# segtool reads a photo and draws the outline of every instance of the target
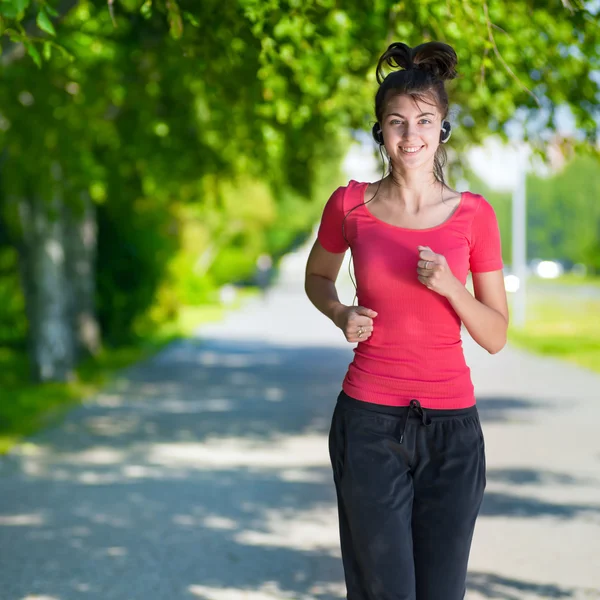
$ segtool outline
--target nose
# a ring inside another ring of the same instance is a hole
[[[416,128],[415,125],[412,125],[408,123],[404,123],[402,129],[402,138],[404,141],[408,141],[412,139],[412,138],[415,133]]]

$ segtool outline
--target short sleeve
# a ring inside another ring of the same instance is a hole
[[[342,225],[345,216],[344,209],[344,198],[347,187],[343,186],[338,188],[331,196],[325,205],[322,215],[317,237],[324,249],[332,253],[340,253],[345,252],[348,248],[348,244],[343,236]]]
[[[479,196],[479,202],[474,214],[471,232],[470,259],[470,269],[472,273],[495,271],[503,269],[501,242],[500,232],[495,212],[491,204],[483,197]]]

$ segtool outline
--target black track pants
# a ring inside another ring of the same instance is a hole
[[[485,486],[485,460],[483,436],[476,406],[458,410],[423,409],[417,401],[412,401],[411,407],[383,407],[356,400],[341,392],[334,411],[329,438],[329,448],[338,500],[341,545],[348,600],[463,600],[465,593],[467,566],[472,537]]]

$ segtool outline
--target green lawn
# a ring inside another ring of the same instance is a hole
[[[0,347],[0,454],[5,453],[22,438],[55,422],[69,409],[102,387],[118,370],[147,358],[173,340],[190,335],[199,324],[222,319],[226,311],[220,306],[188,307],[182,310],[178,320],[162,327],[151,336],[125,347],[104,349],[96,359],[87,361],[80,365],[77,371],[76,380],[70,383],[34,384],[29,379],[29,363],[25,353]],[[236,308],[246,297],[253,295],[251,291],[241,293],[237,302],[232,308]]]
[[[560,358],[600,372],[600,298],[581,298],[575,293],[555,293],[551,290],[558,283],[571,287],[578,281],[570,278],[549,281],[537,280],[528,285],[528,296],[525,328],[520,329],[511,324],[509,331],[509,342],[516,346],[541,354]],[[587,278],[583,281],[579,280],[579,285],[600,287],[600,278]]]
[[[584,287],[591,286],[600,288],[600,276],[584,276],[569,274],[565,274],[555,279],[544,279],[537,277],[532,279],[537,287],[552,287],[558,284],[562,286],[582,286]]]

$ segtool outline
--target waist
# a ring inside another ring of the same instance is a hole
[[[367,370],[374,374],[385,376],[394,375],[398,377],[403,377],[405,373],[411,378],[415,377],[419,378],[423,373],[423,379],[438,380],[445,380],[449,374],[451,377],[465,373],[468,369],[465,359],[461,337],[444,342],[437,341],[428,343],[418,342],[413,343],[409,340],[404,339],[400,343],[380,345],[372,343],[370,338],[363,342],[359,342],[354,349],[354,363],[358,368]]]
[[[418,418],[411,414],[409,412],[409,406],[397,406],[383,405],[372,402],[357,399],[350,396],[343,390],[338,394],[337,403],[344,408],[358,410],[365,410],[393,416],[405,416],[409,413],[409,418]],[[478,416],[478,407],[474,404],[470,406],[462,408],[449,409],[427,408],[427,414],[434,420],[440,420]]]
[[[469,367],[467,366],[462,351],[456,360],[450,361],[421,360],[417,359],[389,360],[383,361],[355,351],[355,356],[347,371],[343,384],[343,389],[348,395],[361,401],[390,406],[407,406],[413,398],[419,400],[424,407],[439,409],[460,409],[472,406],[475,402],[474,390]]]

